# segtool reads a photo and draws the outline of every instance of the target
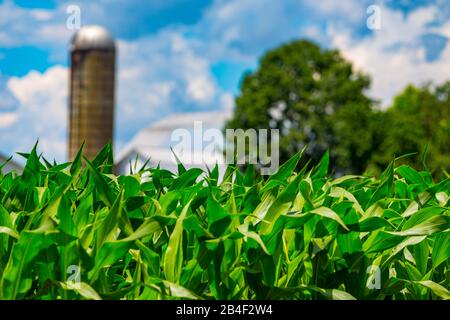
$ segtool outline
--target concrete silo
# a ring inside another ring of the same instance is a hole
[[[83,142],[85,142],[84,155],[91,160],[99,150],[108,142],[112,142],[113,135],[115,88],[115,63],[116,51],[114,39],[104,28],[97,26],[85,26],[74,35],[71,42],[71,61],[69,127],[69,160],[73,160]]]

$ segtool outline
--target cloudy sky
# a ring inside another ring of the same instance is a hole
[[[242,73],[255,68],[261,55],[267,50],[292,39],[309,38],[326,47],[340,49],[343,55],[354,63],[355,68],[368,73],[372,78],[371,96],[379,100],[382,107],[388,106],[393,96],[409,83],[420,84],[429,80],[439,83],[450,78],[450,2],[446,0],[243,0],[91,0],[75,1],[40,0],[0,0],[0,153],[9,154],[30,149],[38,137],[41,151],[50,159],[65,160],[66,154],[68,75],[68,44],[73,33],[65,24],[69,16],[66,9],[71,5],[78,5],[81,11],[81,25],[98,24],[106,26],[118,41],[119,48],[115,138],[117,150],[123,147],[138,130],[168,114],[181,111],[202,111],[233,107],[233,97],[238,91]],[[366,10],[373,4],[379,7],[381,27],[377,30],[367,28],[367,20],[373,13]]]

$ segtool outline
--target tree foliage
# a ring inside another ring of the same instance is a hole
[[[346,172],[350,169],[362,171],[370,157],[371,146],[376,143],[372,130],[368,130],[372,123],[373,112],[371,108],[371,101],[364,93],[370,83],[369,78],[363,74],[354,72],[351,64],[347,61],[335,50],[326,50],[307,40],[302,40],[289,43],[269,52],[262,57],[258,70],[245,75],[241,88],[241,94],[237,97],[234,118],[227,123],[228,128],[258,129],[265,128],[279,129],[281,137],[280,144],[281,160],[284,161],[307,144],[306,153],[314,162],[318,161],[325,150],[330,149],[330,162],[336,171]]]
[[[448,172],[450,167],[450,81],[438,86],[428,84],[418,88],[410,85],[394,99],[393,105],[382,115],[383,120],[378,129],[384,132],[383,142],[378,150],[374,150],[372,162],[380,167],[384,166],[392,157],[404,154],[414,153],[414,155],[402,160],[415,167],[428,166],[435,176],[443,176],[443,170]],[[424,161],[426,156],[426,164]]]
[[[261,59],[257,70],[244,76],[241,86],[241,91],[235,101],[235,116],[226,124],[226,128],[259,129],[271,128],[280,130],[280,157],[283,162],[307,145],[306,155],[316,164],[325,150],[330,150],[330,164],[334,172],[339,174],[352,173],[363,173],[368,169],[378,174],[395,157],[413,153],[402,161],[418,169],[423,169],[425,155],[428,155],[427,164],[434,175],[442,177],[450,168],[450,81],[434,88],[431,83],[419,88],[410,85],[394,99],[393,105],[384,112],[374,107],[374,101],[367,97],[366,93],[371,81],[366,75],[354,71],[351,64],[342,57],[337,50],[326,50],[307,40],[301,40],[288,43],[266,53]]]

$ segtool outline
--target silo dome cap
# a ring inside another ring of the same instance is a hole
[[[91,49],[110,50],[115,50],[115,43],[113,38],[109,32],[104,28],[100,26],[94,25],[86,26],[83,27],[75,33],[71,41],[71,50],[87,50]]]

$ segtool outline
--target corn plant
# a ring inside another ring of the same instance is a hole
[[[198,168],[186,169],[180,162],[176,173],[157,168],[131,166],[129,176],[113,175],[111,146],[107,145],[92,162],[83,158],[81,149],[73,162],[61,164],[50,163],[36,153],[36,147],[28,154],[22,154],[27,160],[22,174],[0,174],[0,299],[345,299],[450,299],[449,285],[450,281],[450,178],[435,182],[430,173],[392,162],[379,178],[362,176],[331,177],[328,172],[329,158],[327,152],[317,166],[294,171],[303,153],[298,153],[279,168],[278,172],[266,179],[257,176],[253,167],[248,165],[244,173],[231,164],[220,179],[217,165],[206,172]]]

